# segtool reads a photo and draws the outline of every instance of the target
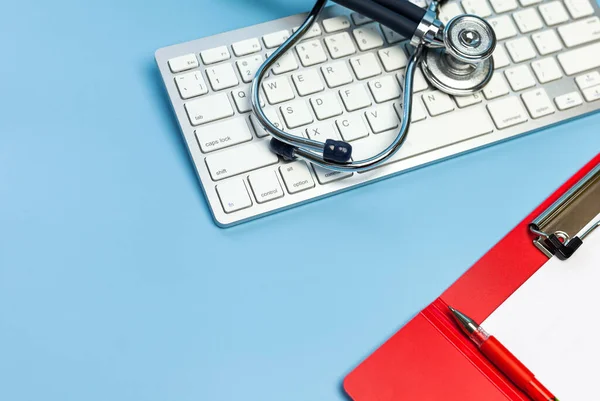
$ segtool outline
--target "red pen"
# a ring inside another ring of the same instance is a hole
[[[530,371],[507,349],[493,336],[491,336],[480,326],[472,319],[455,309],[449,306],[454,318],[463,332],[475,343],[482,353],[489,360],[507,377],[518,387],[534,401],[558,401],[558,399],[535,378],[534,374]]]

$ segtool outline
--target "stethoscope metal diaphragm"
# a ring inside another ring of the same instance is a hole
[[[486,21],[479,17],[472,15],[460,15],[451,19],[444,28],[443,35],[443,41],[446,47],[448,53],[461,61],[468,63],[480,62],[491,57],[496,45],[495,35],[492,27]]]
[[[474,93],[482,89],[492,77],[494,68],[492,54],[495,48],[496,41],[493,29],[487,22],[479,17],[471,15],[462,15],[452,18],[445,27],[443,33],[444,48],[426,48],[420,64],[424,74],[435,87],[449,94],[456,95],[466,95]]]

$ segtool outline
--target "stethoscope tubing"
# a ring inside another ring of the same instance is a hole
[[[340,164],[328,161],[323,159],[321,154],[316,154],[303,148],[296,148],[295,154],[312,163],[330,170],[345,172],[366,172],[382,165],[385,161],[390,159],[403,145],[407,137],[411,122],[413,78],[423,49],[423,45],[419,45],[411,56],[407,64],[404,82],[403,101],[401,125],[397,135],[390,145],[385,149],[376,155],[366,159],[358,161],[350,161],[345,164]]]
[[[251,89],[252,89],[251,101],[253,112],[258,120],[269,132],[272,136],[289,145],[296,147],[306,147],[319,151],[323,151],[323,143],[306,138],[289,134],[273,125],[264,112],[260,104],[260,87],[264,77],[281,56],[297,44],[301,40],[305,33],[309,31],[320,14],[328,0],[317,0],[313,8],[297,31],[292,34],[281,46],[276,49],[258,69],[252,83]]]
[[[412,38],[425,12],[425,10],[419,8],[411,3],[407,0],[398,0],[394,2],[387,0],[378,0],[378,2],[371,0],[333,0],[338,4],[355,11],[378,22],[391,29],[408,39]],[[415,7],[422,11],[420,19],[412,19],[412,17],[417,15],[412,8],[407,5]],[[389,8],[381,3],[396,3],[394,8]],[[406,14],[407,10],[411,16]]]
[[[342,163],[324,160],[323,155],[324,143],[307,138],[289,134],[275,126],[268,118],[260,105],[260,87],[264,77],[281,56],[298,44],[305,33],[309,31],[326,4],[328,0],[318,0],[300,28],[287,39],[258,69],[252,84],[251,102],[253,111],[260,124],[276,139],[293,147],[293,156],[302,158],[311,163],[330,170],[345,172],[363,172],[371,170],[381,165],[395,154],[405,142],[410,125],[412,106],[412,94],[414,73],[423,50],[423,45],[417,46],[408,61],[405,72],[403,92],[403,103],[401,125],[397,135],[390,145],[379,153],[367,159]]]
[[[422,20],[427,10],[414,4],[409,1],[393,0],[371,0],[387,8],[393,12],[403,15],[409,19],[418,23]]]

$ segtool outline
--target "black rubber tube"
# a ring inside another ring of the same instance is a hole
[[[345,7],[355,11],[384,25],[408,39],[412,38],[420,21],[414,21],[409,19],[403,15],[396,13],[372,0],[333,0],[337,3]],[[403,2],[407,0],[400,0]]]
[[[420,22],[425,14],[426,10],[412,3],[407,0],[372,0],[387,8],[392,11],[404,16],[411,20],[416,22]]]

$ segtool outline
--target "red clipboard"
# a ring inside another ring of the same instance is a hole
[[[531,222],[600,163],[600,153],[579,171],[520,223],[437,299],[423,310],[350,373],[344,379],[344,389],[354,401],[494,401],[529,401],[528,397],[519,390],[482,356],[472,343],[460,332],[452,319],[447,304],[466,312],[477,321],[483,321],[549,259],[532,244],[534,238],[528,227]]]

